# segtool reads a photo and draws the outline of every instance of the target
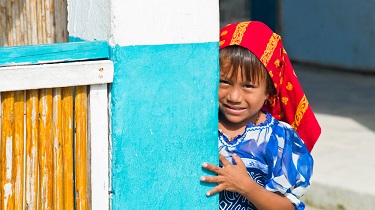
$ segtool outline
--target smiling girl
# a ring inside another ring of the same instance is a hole
[[[200,181],[217,183],[216,187],[207,192],[207,197],[219,192],[220,209],[279,209],[304,209],[305,205],[298,199],[309,189],[313,166],[313,160],[310,152],[321,132],[320,128],[303,92],[281,42],[281,38],[261,22],[254,21],[226,25],[221,31],[220,42],[220,81],[218,94],[219,104],[219,146],[220,162],[219,166],[203,162],[203,167],[217,174],[216,176],[202,176]]]

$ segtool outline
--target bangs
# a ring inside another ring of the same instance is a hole
[[[220,74],[229,78],[234,81],[236,81],[239,70],[242,76],[242,80],[250,82],[255,84],[266,83],[266,90],[270,95],[274,95],[276,91],[275,90],[272,80],[269,75],[267,70],[257,57],[249,50],[237,45],[233,45],[224,48],[220,50]]]

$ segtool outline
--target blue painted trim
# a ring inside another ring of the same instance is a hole
[[[69,36],[68,39],[69,42],[78,42],[87,41],[83,39],[78,37]]]
[[[82,42],[60,43],[41,45],[18,46],[16,47],[0,47],[0,66],[14,65],[19,64],[30,64],[51,63],[60,62],[81,61],[86,60],[109,59],[109,54],[108,43],[104,41],[95,41],[91,42]]]

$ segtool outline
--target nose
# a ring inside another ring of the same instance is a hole
[[[242,101],[242,97],[241,90],[239,88],[233,87],[232,87],[229,92],[227,98],[229,101],[234,102],[240,102]]]

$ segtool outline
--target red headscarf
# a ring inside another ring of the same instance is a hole
[[[277,119],[288,123],[294,128],[305,143],[310,152],[321,134],[321,129],[309,104],[299,82],[286,52],[282,44],[281,37],[275,33],[263,23],[258,21],[251,21],[247,22],[242,22],[228,25],[221,29],[220,34],[220,50],[231,45],[239,45],[251,51],[263,64],[269,73],[274,83],[277,94],[269,99],[267,104],[262,108],[270,113]]]

